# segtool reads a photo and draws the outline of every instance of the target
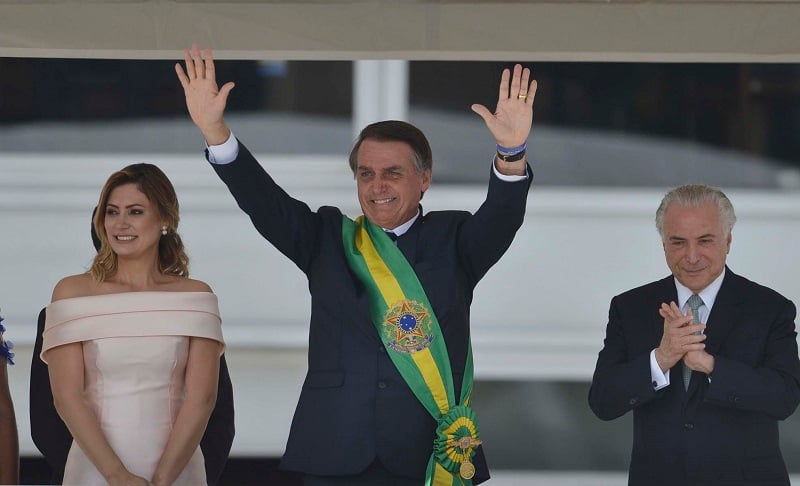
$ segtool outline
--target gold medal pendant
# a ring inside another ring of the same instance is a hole
[[[461,464],[459,470],[459,474],[463,479],[468,480],[472,479],[475,473],[475,466],[470,462],[466,461]]]

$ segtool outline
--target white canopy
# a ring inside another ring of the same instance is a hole
[[[800,4],[790,0],[563,0],[509,0],[489,1],[467,0],[308,0],[290,1],[110,0],[104,1],[0,0],[0,56],[19,57],[179,59],[182,49],[194,42],[214,48],[217,58],[232,59],[338,60],[369,59],[452,60],[581,61],[799,62],[800,54]]]

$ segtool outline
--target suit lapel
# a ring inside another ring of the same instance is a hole
[[[738,324],[742,314],[741,310],[746,294],[742,286],[742,279],[726,267],[726,273],[712,309],[707,319],[705,332],[707,336],[705,351],[712,355],[717,354],[722,344],[730,333]],[[703,383],[704,374],[697,372],[693,372],[693,377],[689,390],[689,396],[693,395],[697,390],[706,386],[708,382]]]
[[[742,278],[726,268],[726,273],[721,287],[708,318],[705,331],[707,338],[705,343],[707,352],[713,355],[717,353],[732,329],[736,327],[742,314],[741,309],[746,295],[742,286]]]
[[[407,232],[397,238],[397,245],[411,266],[414,267],[416,260],[418,244],[421,233],[421,228],[424,218],[424,214],[422,214],[422,206],[420,206],[420,215],[408,230]]]
[[[659,286],[656,291],[654,306],[655,307],[654,311],[657,318],[657,325],[653,327],[653,332],[655,336],[655,342],[657,347],[659,345],[663,335],[664,329],[664,325],[663,320],[658,313],[658,310],[662,303],[678,302],[677,289],[674,281],[674,277],[671,275],[659,281]]]

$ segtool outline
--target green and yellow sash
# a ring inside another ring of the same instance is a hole
[[[390,358],[416,397],[438,423],[433,450],[426,472],[426,485],[437,486],[470,485],[475,469],[470,461],[480,443],[476,416],[469,406],[473,382],[473,368],[472,351],[470,343],[462,384],[460,401],[456,402],[449,357],[441,329],[423,288],[410,264],[384,231],[362,216],[353,221],[343,216],[343,242],[348,263],[367,289],[372,319]]]

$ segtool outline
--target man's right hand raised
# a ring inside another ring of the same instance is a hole
[[[201,52],[197,45],[193,44],[191,48],[184,51],[186,70],[177,62],[175,68],[179,80],[184,90],[188,110],[192,120],[200,130],[208,145],[218,145],[224,143],[230,137],[230,130],[227,126],[223,117],[228,96],[234,86],[234,82],[228,82],[219,89],[216,81],[214,63],[211,49],[205,49]]]
[[[664,328],[662,338],[659,346],[655,351],[655,356],[661,370],[665,373],[684,357],[687,352],[704,349],[706,336],[700,332],[706,327],[701,324],[693,324],[693,317],[690,312],[685,316],[675,302],[662,303],[658,313],[664,318]]]

